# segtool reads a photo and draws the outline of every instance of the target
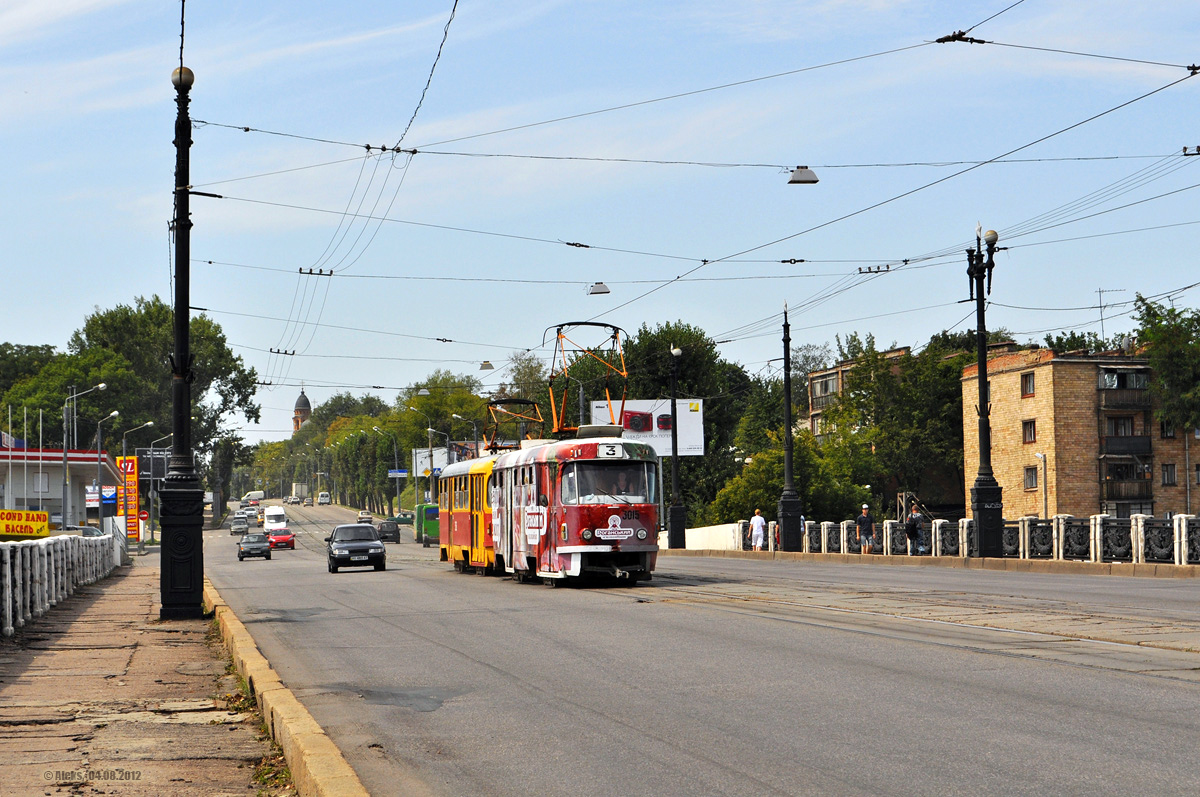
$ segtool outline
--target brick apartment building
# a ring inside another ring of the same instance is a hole
[[[1155,515],[1189,512],[1200,505],[1200,429],[1176,430],[1154,419],[1152,402],[1148,388],[1150,371],[1146,360],[1120,351],[1089,355],[1079,352],[1057,353],[1048,349],[1036,348],[989,354],[992,454],[993,473],[1003,490],[1004,517],[1069,515],[1084,517],[1101,512],[1124,518],[1136,513]],[[965,486],[969,493],[978,468],[977,364],[965,367],[962,375]]]

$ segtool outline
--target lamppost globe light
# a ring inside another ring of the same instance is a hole
[[[990,246],[998,242],[998,233],[994,230],[988,230],[982,235],[984,243]]]

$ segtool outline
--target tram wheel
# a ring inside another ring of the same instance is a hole
[[[463,573],[465,568],[462,560],[455,560],[453,565],[455,570],[459,573]]]
[[[561,579],[551,578],[543,578],[543,584],[547,587],[552,589],[560,586]]]

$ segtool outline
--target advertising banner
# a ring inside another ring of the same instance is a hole
[[[85,507],[88,509],[96,509],[99,505],[99,500],[97,487],[94,485],[85,485]]]
[[[626,400],[622,416],[616,420],[623,428],[623,438],[648,443],[660,457],[669,457],[671,453],[672,424],[671,402],[669,398],[654,400]],[[704,452],[703,399],[678,399],[675,424],[678,438],[678,452],[680,456],[702,456]],[[592,424],[610,424],[611,420],[606,402],[598,401],[591,404]],[[620,410],[618,404],[613,411]]]
[[[0,535],[49,537],[49,513],[40,511],[0,510]]]
[[[124,515],[125,520],[127,539],[138,540],[140,532],[138,516],[140,509],[140,499],[138,490],[139,464],[137,456],[117,458],[118,472],[122,474],[123,484],[118,496],[118,513]]]

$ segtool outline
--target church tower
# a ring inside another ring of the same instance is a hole
[[[293,422],[293,433],[299,430],[303,424],[310,419],[312,412],[311,404],[304,392],[303,387],[295,404]]]

